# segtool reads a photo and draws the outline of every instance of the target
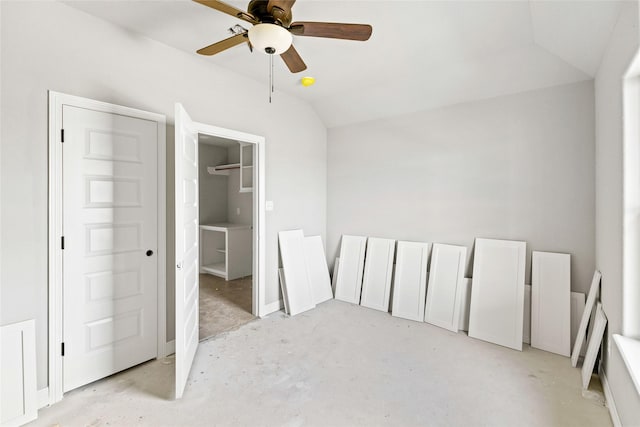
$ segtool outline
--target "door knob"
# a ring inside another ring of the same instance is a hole
[[[147,250],[146,253],[147,256],[151,256],[153,255],[153,251],[151,250]]]

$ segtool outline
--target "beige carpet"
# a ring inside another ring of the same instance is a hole
[[[199,336],[200,340],[215,336],[223,332],[233,330],[255,319],[251,313],[252,305],[252,277],[228,281],[213,275],[200,274]]]

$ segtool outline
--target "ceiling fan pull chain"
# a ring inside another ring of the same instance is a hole
[[[269,73],[269,99],[269,103],[273,102],[272,101],[273,85],[273,55],[269,55],[269,66],[270,64]]]

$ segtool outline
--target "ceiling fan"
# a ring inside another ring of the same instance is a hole
[[[221,1],[213,0],[193,0],[199,3],[253,24],[250,29],[236,34],[228,38],[198,50],[197,53],[204,55],[213,55],[235,46],[247,42],[251,50],[256,49],[270,55],[279,54],[291,72],[296,73],[307,69],[306,65],[292,44],[293,35],[364,41],[370,38],[372,31],[372,26],[365,24],[331,23],[325,22],[292,22],[292,16],[291,9],[296,0],[251,0],[248,5],[247,13]]]

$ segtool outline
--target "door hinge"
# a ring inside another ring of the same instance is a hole
[[[61,249],[64,250],[65,248],[65,240],[64,236],[61,236]]]
[[[65,344],[63,341],[61,344],[61,356],[65,356]]]
[[[64,129],[61,129],[61,142],[64,143]]]

